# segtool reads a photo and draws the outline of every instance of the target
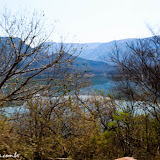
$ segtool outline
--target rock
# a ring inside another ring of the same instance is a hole
[[[137,160],[132,157],[121,157],[123,158],[114,159],[117,160]]]

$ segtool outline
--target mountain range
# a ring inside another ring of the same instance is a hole
[[[120,45],[121,50],[126,50],[126,46],[127,44],[131,44],[132,42],[136,42],[140,39],[133,38],[129,38],[129,39],[116,40],[114,41],[103,43],[98,43],[100,42],[94,43],[63,43],[63,47],[67,50],[71,50],[69,51],[72,55],[73,52],[76,57],[78,55],[74,62],[74,66],[78,67],[82,69],[89,69],[89,72],[95,74],[103,74],[108,75],[116,73],[115,69],[112,67],[112,63],[110,61],[110,57],[112,54],[114,48],[116,43],[119,47]],[[49,45],[52,46],[49,50],[50,53],[52,53],[56,52],[56,48],[60,48],[62,44],[60,43],[50,42],[46,42],[45,45]],[[73,49],[77,49],[77,52],[74,53],[75,50]]]
[[[133,39],[129,39],[117,40],[113,41],[104,43],[84,43],[86,44],[78,43],[63,43],[63,47],[64,49],[69,51],[69,53],[73,54],[77,57],[74,62],[73,65],[76,68],[80,70],[84,69],[88,69],[88,72],[94,74],[111,74],[115,72],[115,71],[109,62],[109,57],[111,56],[112,52],[115,47],[115,43],[116,44],[123,50],[127,49],[126,48],[126,44],[129,44],[133,42],[136,42],[140,39],[135,39],[131,38]],[[53,46],[49,48],[50,55],[52,53],[56,53],[58,48],[61,46],[61,43],[49,42],[45,42],[44,45],[48,45]],[[1,37],[1,41],[0,46],[1,48],[1,43],[5,41],[6,37]],[[14,38],[15,42],[20,42],[20,38]],[[23,49],[25,49],[27,45],[25,44],[24,43]],[[78,53],[79,55],[77,58]]]
[[[120,45],[121,50],[123,50],[125,51],[127,44],[135,43],[139,41],[139,39],[135,38],[127,38],[129,39],[115,40],[114,41],[99,43],[101,42],[93,43],[64,43],[65,48],[67,48],[68,49],[71,45],[79,50],[82,48],[81,55],[80,53],[79,57],[82,58],[89,60],[100,61],[107,62],[109,59],[112,53],[116,43],[119,47]],[[46,42],[46,45],[52,45],[57,47],[60,46],[61,43],[50,42]],[[144,38],[141,40],[153,38],[151,37],[148,38]]]

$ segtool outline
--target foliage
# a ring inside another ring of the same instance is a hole
[[[42,30],[41,25],[39,20],[33,18],[27,26],[24,19],[17,19],[16,17],[4,16],[5,21],[0,24],[1,29],[9,36],[0,39],[0,99],[0,104],[2,107],[13,104],[15,105],[24,104],[16,108],[15,112],[11,111],[11,114],[0,114],[0,154],[9,154],[13,155],[16,151],[20,155],[20,159],[29,160],[46,160],[60,158],[72,158],[76,160],[113,160],[118,157],[128,156],[132,156],[138,159],[149,160],[158,160],[160,156],[160,138],[159,85],[159,37],[155,36],[151,41],[141,41],[135,46],[129,46],[130,48],[128,56],[119,59],[117,51],[117,59],[113,59],[117,62],[120,72],[123,76],[118,77],[121,83],[126,85],[119,87],[119,96],[121,100],[117,100],[109,93],[107,98],[102,91],[98,90],[87,96],[79,95],[79,90],[84,84],[82,79],[83,75],[76,72],[70,72],[70,66],[74,60],[73,53],[75,53],[73,46],[67,47],[62,44],[58,50],[54,50],[50,56],[48,52],[49,48],[43,44],[47,39],[37,37]],[[122,98],[128,100],[123,102]],[[5,113],[8,108],[4,108]]]

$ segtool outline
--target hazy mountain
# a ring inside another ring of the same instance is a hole
[[[82,70],[88,69],[88,73],[96,74],[100,74],[109,75],[114,73],[115,72],[112,66],[107,63],[99,61],[89,60],[83,58],[77,57],[74,62],[73,65],[75,67],[78,69],[82,69],[80,70],[84,69]]]
[[[84,43],[86,44],[78,43],[66,43],[60,44],[62,43],[48,42],[44,43],[44,45],[49,45],[49,54],[52,55],[52,54],[56,55],[59,50],[63,50],[69,54],[73,54],[75,57],[81,51],[82,51],[81,54],[75,60],[73,64],[73,67],[80,70],[85,69],[89,69],[88,73],[99,74],[107,74],[114,73],[113,67],[107,63],[106,63],[112,53],[114,48],[115,48],[115,44],[117,44],[123,52],[123,49],[125,52],[127,44],[135,43],[138,42],[139,39],[124,39],[122,40],[117,40],[109,42],[103,43]],[[18,44],[20,44],[21,39],[19,38],[13,38],[14,42],[15,40],[17,45],[16,47],[17,49],[19,48]],[[7,38],[5,37],[1,37],[1,41],[0,46],[1,48],[1,43],[5,43],[5,42]],[[23,45],[22,51],[26,51],[25,50],[27,46],[28,45],[24,44]],[[7,46],[7,50],[11,50],[9,51],[12,52],[12,48],[8,47]],[[46,60],[42,60],[42,64],[47,62],[46,61]],[[146,39],[150,39],[154,37],[148,37],[150,38],[144,38]],[[29,50],[32,51],[33,47],[32,49],[31,46]],[[63,48],[60,47],[63,45]],[[44,50],[40,51],[43,52],[43,51]]]
[[[80,71],[88,69],[87,73],[98,74],[109,74],[113,72],[113,70],[111,66],[106,63],[98,61],[88,60],[80,57],[76,57],[74,61],[73,64],[73,68],[80,70]],[[16,51],[15,50],[15,49],[6,43],[9,43],[10,39],[6,37],[1,37],[0,40],[0,49],[2,46],[2,44],[7,46],[7,52],[4,54],[8,54],[8,59],[11,54],[11,53]],[[22,45],[22,47],[21,51],[24,52],[25,52],[27,47],[29,47],[28,51],[31,52],[35,49],[31,47],[25,44],[26,43],[21,44],[21,39],[16,37],[12,39],[14,44],[15,42],[15,46],[17,50],[21,47],[19,46]],[[56,55],[59,49],[60,45],[59,43],[48,42],[44,45],[51,45],[51,47],[49,49],[50,55],[52,55],[51,57],[51,59],[55,56],[56,58]],[[69,51],[68,53],[73,53],[77,48],[80,50],[79,46],[80,47],[82,46],[78,44],[75,44],[65,43],[63,47],[65,48],[63,48],[66,52],[67,50]],[[100,43],[96,43],[89,46],[88,49],[92,49],[98,47]],[[35,62],[29,67],[40,67],[40,64],[36,62]],[[43,59],[39,62],[42,64],[45,64],[49,62],[47,61],[49,60]],[[39,53],[39,54],[43,54],[43,50],[42,49]],[[27,61],[29,61],[32,59],[29,57],[28,56]],[[25,61],[22,66],[25,65]],[[67,53],[66,55],[67,58]],[[79,51],[77,52],[79,53]],[[52,54],[51,53],[53,53],[53,55]],[[74,55],[76,56],[76,54]],[[12,59],[14,59],[13,57]],[[63,70],[63,67],[62,68]]]
[[[117,40],[109,42],[103,43],[88,43],[86,44],[84,49],[83,50],[81,55],[80,56],[80,57],[91,60],[96,60],[101,61],[108,60],[113,51],[114,47],[115,49],[115,44],[116,44],[122,48],[120,49],[124,49],[124,51],[126,47],[126,43],[130,43],[139,40],[137,39],[125,39],[123,40]]]
[[[113,53],[113,49],[115,48],[115,44],[117,44],[121,49],[125,51],[127,44],[131,44],[132,42],[136,43],[139,39],[133,38],[128,38],[130,39],[115,40],[110,42],[102,43],[77,43],[73,44],[69,43],[66,43],[62,44],[66,47],[63,47],[69,49],[69,48],[72,44],[73,48],[77,48],[79,51],[81,48],[82,46],[82,51],[79,57],[84,58],[90,60],[102,61],[109,60],[110,55]],[[48,44],[52,44],[58,48],[59,46],[60,48],[60,43],[46,42],[46,46]],[[146,38],[144,39],[149,39],[153,37],[148,37],[150,38]],[[51,49],[50,50],[51,52]]]

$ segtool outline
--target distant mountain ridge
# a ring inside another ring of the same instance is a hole
[[[80,55],[78,56],[80,57],[88,60],[105,61],[107,58],[107,61],[112,53],[113,49],[115,46],[115,44],[119,45],[121,48],[121,49],[125,50],[126,46],[126,44],[129,44],[133,42],[136,42],[140,39],[136,38],[127,38],[129,39],[115,40],[108,42],[100,43],[102,42],[88,43],[75,43],[75,46],[77,46],[77,48],[81,46],[82,47],[82,51]],[[141,38],[142,40],[145,39],[149,39],[153,37],[149,37],[147,38]],[[71,43],[64,43],[67,45],[71,45]],[[56,45],[59,45],[59,43],[53,43]],[[46,42],[46,44],[48,43],[52,43],[54,42]]]
[[[75,57],[76,55],[72,57],[76,59],[73,62],[73,68],[74,68],[80,71],[85,70],[87,70],[87,73],[96,74],[100,74],[107,75],[112,73],[113,72],[113,68],[109,65],[107,63],[98,61],[90,60],[85,59],[81,57]],[[0,37],[0,49],[2,46],[2,44],[7,45],[7,50],[6,55],[7,53],[9,57],[13,51],[14,52],[15,52],[15,48],[8,45],[7,43],[9,43],[6,41],[10,39],[7,37]],[[59,44],[52,42],[46,42],[45,46],[46,45],[50,45],[52,46],[49,51],[50,52],[52,53],[53,50],[53,54],[56,55],[57,53],[56,49],[56,45],[60,46],[59,45]],[[12,43],[15,43],[15,46],[17,50],[20,48],[21,42],[22,42],[20,38],[16,37],[12,37],[13,41]],[[31,52],[35,49],[33,48],[28,45],[24,43],[23,43],[21,51],[21,53],[25,52],[26,48],[28,48],[28,51]],[[71,49],[68,47],[71,46],[73,50],[75,46],[64,44],[65,45],[64,49],[67,50]],[[35,62],[29,67],[40,67],[40,64],[36,62]],[[46,59],[43,59],[39,62],[43,65],[47,63]],[[31,60],[29,56],[26,60],[29,61]],[[95,45],[94,47],[92,46],[91,45],[91,49],[99,45]],[[41,54],[42,50],[38,53]],[[14,61],[14,56],[13,59],[12,57],[13,61]],[[24,63],[22,64],[25,64],[25,60]],[[67,54],[66,55],[67,57]],[[52,57],[51,58],[52,60]],[[73,70],[74,72],[74,69]]]
[[[115,40],[110,42],[102,43],[96,43],[96,45],[93,43],[87,43],[86,45],[86,49],[85,47],[81,55],[80,56],[80,57],[91,60],[103,61],[108,60],[112,53],[114,48],[115,48],[115,44],[116,44],[122,48],[120,49],[125,49],[126,47],[126,43],[130,44],[131,42],[135,42],[139,40],[140,39],[132,38],[127,38],[129,39]]]
[[[84,43],[86,44],[78,43],[62,43],[49,42],[45,42],[44,45],[48,45],[52,46],[49,49],[49,53],[57,54],[58,50],[56,49],[60,49],[61,45],[63,45],[63,49],[69,54],[70,53],[74,55],[75,56],[77,56],[82,47],[82,51],[80,55],[76,58],[75,59],[73,63],[73,67],[79,70],[83,70],[88,69],[88,73],[97,74],[106,74],[106,75],[114,73],[115,71],[111,65],[105,62],[109,59],[109,58],[116,44],[123,50],[125,51],[126,47],[126,44],[129,44],[133,42],[138,42],[139,39],[135,38],[130,38],[128,39],[117,40],[113,41],[104,43]],[[21,39],[17,37],[13,38],[17,46],[16,45],[17,50],[19,48],[19,44],[17,44],[21,42]],[[24,43],[23,45],[22,52],[24,52],[27,46],[29,47],[29,51],[31,51],[35,48],[33,48]],[[5,43],[5,39],[6,41],[7,37],[1,37],[0,46],[1,48],[2,43]],[[7,47],[8,50],[11,50],[8,52],[12,52],[12,48]],[[44,60],[41,61],[42,65],[44,63],[45,65],[46,61]],[[154,37],[149,37],[147,38],[142,38],[145,39],[149,39]],[[76,54],[73,54],[75,50],[77,50],[79,51],[74,53]],[[39,65],[35,63],[34,63],[34,65]],[[42,52],[44,51],[39,51]]]

